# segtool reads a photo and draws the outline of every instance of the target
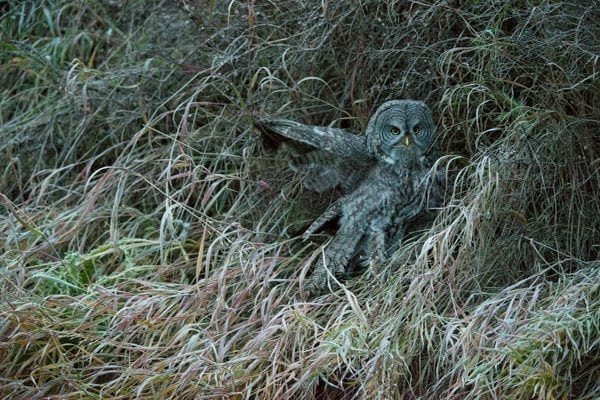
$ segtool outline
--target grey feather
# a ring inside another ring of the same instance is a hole
[[[423,102],[408,100],[392,100],[381,105],[370,119],[364,136],[355,135],[343,129],[309,126],[290,121],[265,121],[258,124],[262,129],[307,146],[306,152],[297,156],[291,163],[292,168],[308,173],[311,178],[305,181],[305,186],[318,192],[337,186],[342,187],[345,195],[333,203],[305,232],[305,239],[318,230],[326,221],[339,217],[339,229],[325,249],[306,285],[308,292],[315,295],[330,286],[329,276],[342,277],[353,259],[362,258],[372,265],[377,264],[399,245],[410,222],[430,216],[434,208],[442,204],[444,189],[444,184],[439,174],[429,174],[437,156],[435,149],[436,134],[431,111]]]
[[[308,189],[317,192],[322,192],[338,187],[345,193],[352,191],[364,178],[370,169],[376,165],[377,161],[368,151],[365,137],[356,135],[349,131],[339,128],[323,127],[306,125],[287,120],[262,120],[254,124],[266,135],[271,136],[275,135],[281,140],[293,146],[299,154],[292,157],[290,165],[293,169],[305,174],[304,186]]]
[[[346,130],[338,128],[325,127],[305,125],[297,122],[286,120],[265,120],[256,122],[259,126],[290,139],[294,140],[343,158],[349,158],[370,159],[371,157],[368,153],[367,147],[364,136],[358,136]]]

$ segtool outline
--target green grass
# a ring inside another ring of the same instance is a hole
[[[595,2],[525,1],[506,3],[471,1],[457,3],[380,1],[338,2],[185,2],[41,0],[27,2],[9,1],[0,16],[0,393],[3,398],[42,398],[413,399],[596,399],[600,397],[600,76],[598,71],[600,7]],[[256,117],[291,118],[309,124],[330,124],[360,131],[377,105],[394,98],[420,98],[433,109],[444,155],[439,164],[449,177],[448,199],[430,229],[405,244],[383,267],[385,280],[356,276],[332,293],[307,300],[300,287],[320,254],[321,242],[303,242],[299,234],[337,194],[316,195],[305,191],[281,154],[265,150],[251,124]]]

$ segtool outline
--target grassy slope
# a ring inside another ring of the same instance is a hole
[[[169,2],[48,0],[10,3],[0,21],[0,394],[14,398],[196,398],[211,395],[224,398],[348,398],[592,399],[600,397],[600,256],[600,83],[597,59],[600,54],[600,10],[596,2],[564,3],[557,1],[481,2],[320,2],[311,8],[300,1],[264,2],[187,2],[186,13]],[[303,243],[296,235],[331,198],[304,192],[279,155],[265,152],[251,126],[253,115],[270,115],[361,130],[374,107],[390,98],[422,98],[434,109],[445,156],[439,167],[447,169],[452,185],[448,201],[429,232],[404,246],[385,267],[390,274],[383,283],[359,276],[334,293],[307,302],[298,287],[319,253],[318,243]]]

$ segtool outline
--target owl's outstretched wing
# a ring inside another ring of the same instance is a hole
[[[370,158],[364,137],[356,135],[343,129],[337,128],[315,126],[305,125],[297,122],[286,120],[264,120],[256,122],[256,126],[264,132],[268,134],[274,134],[282,136],[287,139],[299,142],[315,149],[319,149],[343,158],[363,159]]]
[[[255,123],[256,127],[261,131],[270,145],[276,145],[282,141],[295,149],[297,154],[292,159],[290,164],[295,169],[308,175],[303,184],[309,189],[318,192],[322,192],[339,186],[346,193],[352,191],[376,163],[375,159],[367,149],[365,138],[339,128],[312,126],[286,120],[262,120]]]

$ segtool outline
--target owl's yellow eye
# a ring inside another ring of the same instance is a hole
[[[390,132],[395,135],[398,135],[400,133],[400,129],[399,129],[396,127],[391,127]]]
[[[413,132],[416,134],[417,134],[421,131],[421,127],[419,125],[415,125],[413,128]]]

